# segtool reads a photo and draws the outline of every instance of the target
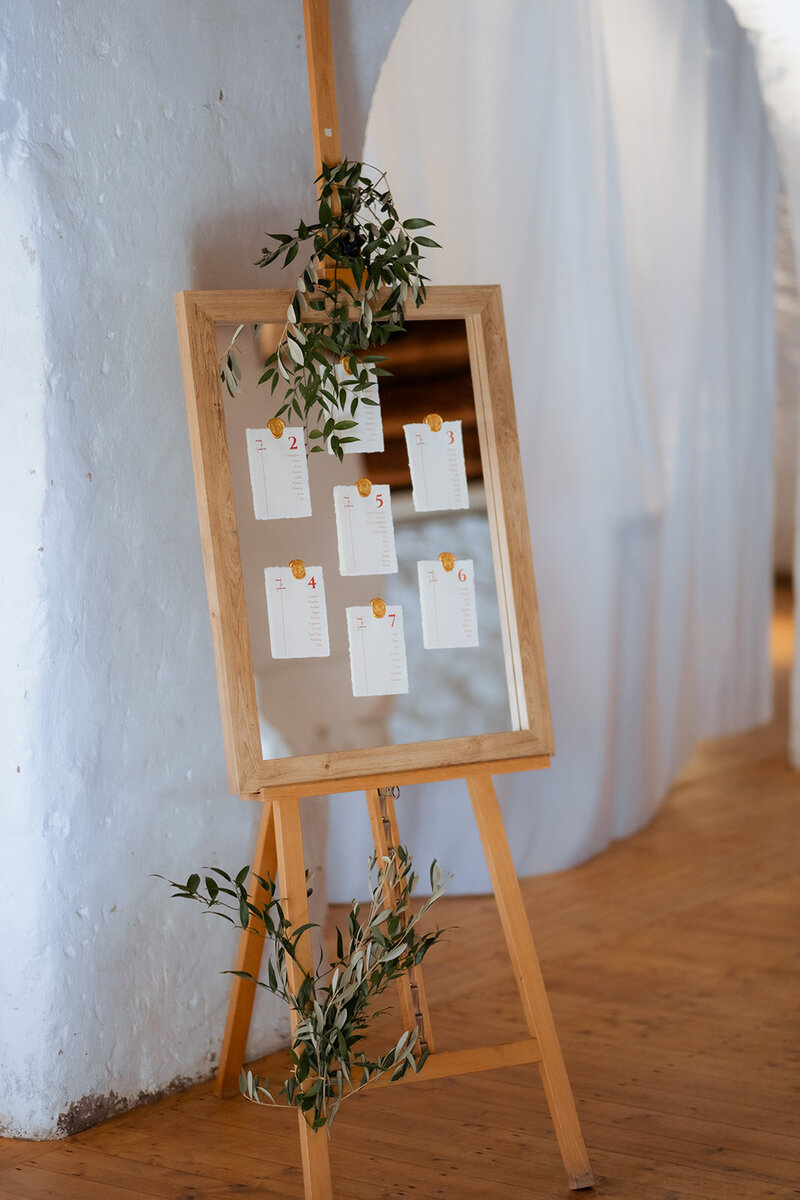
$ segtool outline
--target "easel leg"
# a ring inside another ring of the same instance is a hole
[[[514,972],[530,1032],[537,1039],[542,1057],[540,1070],[560,1150],[571,1189],[592,1188],[594,1180],[558,1039],[495,790],[491,777],[474,776],[466,779]]]
[[[289,793],[273,800],[278,871],[282,904],[288,920],[296,927],[307,924],[309,920],[299,797]],[[327,1135],[324,1129],[313,1133],[302,1114],[298,1112],[305,1195],[305,1200],[333,1200]],[[297,945],[299,964],[287,955],[287,971],[290,988],[295,991],[301,986],[304,971],[311,974],[313,970],[313,957],[310,933],[308,929],[301,937]],[[297,1015],[293,1010],[291,1016],[293,1031],[297,1021]]]
[[[215,1093],[221,1097],[239,1094],[238,1080],[244,1061],[256,990],[255,982],[234,976],[219,1066],[215,1084]],[[277,869],[273,812],[271,801],[263,801],[261,821],[252,866],[252,873],[275,879]],[[257,978],[259,972],[266,938],[250,929],[242,932],[235,970],[245,971]],[[254,879],[249,893],[250,901],[256,902],[263,891]]]
[[[414,966],[413,977],[406,973],[398,981],[399,996],[404,1029],[413,1030],[416,1024],[419,1031],[419,1050],[426,1048],[434,1054],[435,1046],[423,975],[422,966]],[[366,795],[370,822],[376,854],[380,858],[385,857],[400,844],[399,834],[393,798],[389,789],[383,789],[383,797],[378,789],[368,789]],[[394,902],[391,890],[387,886],[385,898],[388,907]]]

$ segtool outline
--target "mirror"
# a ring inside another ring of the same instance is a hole
[[[264,358],[280,334],[292,293],[285,290],[180,292],[176,304],[199,516],[230,790],[248,796],[286,789],[307,795],[511,770],[529,770],[548,765],[553,742],[501,295],[498,286],[430,287],[423,309],[406,308],[407,331],[387,346],[392,376],[380,381],[385,441],[381,454],[347,453],[342,463],[323,450],[306,458],[293,428],[264,428],[281,403],[256,385]],[[368,562],[374,576],[341,574],[333,488],[339,501],[343,562],[378,532],[379,555]],[[221,357],[239,325],[243,391],[230,397],[220,384]],[[272,637],[290,638],[303,611],[303,650],[315,657],[273,658]],[[428,595],[425,638],[429,643],[461,641],[465,649],[425,649],[421,627],[420,592]],[[304,563],[321,570],[327,600],[327,625],[322,624],[314,569],[306,580]],[[353,694],[347,623],[354,642],[353,674],[371,679],[362,696]],[[390,497],[394,518],[394,541],[375,510]],[[282,513],[280,519],[255,519],[250,462],[259,506]],[[278,615],[268,626],[264,568],[275,568],[268,599]],[[355,524],[370,519],[367,535],[354,537]],[[374,508],[356,510],[355,501],[366,494]],[[371,642],[392,642],[383,658]],[[405,654],[395,644],[405,625]],[[380,688],[372,684],[383,667],[387,675]],[[412,489],[406,445],[415,464]],[[283,470],[287,483],[270,488]],[[398,570],[388,548],[396,542]]]
[[[229,450],[263,758],[267,760],[511,731],[513,727],[465,319],[409,321],[406,332],[394,336],[382,350],[390,376],[379,380],[385,451],[372,454],[346,453],[342,462],[328,453],[308,453],[312,516],[259,521],[254,514],[245,431],[263,427],[283,403],[280,389],[271,397],[268,386],[256,386],[266,357],[276,348],[283,326],[274,322],[244,329],[235,343],[242,369],[241,394],[232,397],[220,382]],[[287,566],[294,558],[323,568],[330,648],[330,657],[275,659],[271,654],[264,576],[265,567]],[[398,570],[395,574],[341,576],[332,489],[338,485],[352,485],[362,477],[390,487]],[[352,689],[345,608],[369,603],[373,597],[381,597],[391,606],[402,606],[408,674],[407,694],[354,697]],[[404,424],[421,422],[429,412],[461,422],[469,500],[468,509],[419,513],[414,509]],[[442,551],[473,561],[479,645],[461,649],[424,649],[416,562],[436,559]],[[219,354],[224,355],[236,328],[231,324],[214,326]]]

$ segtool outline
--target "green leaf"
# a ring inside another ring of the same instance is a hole
[[[433,226],[435,222],[421,218],[411,218],[402,223],[404,229],[413,230]]]
[[[416,244],[432,248],[442,248],[440,244],[434,240],[428,237],[419,235],[415,240]]]

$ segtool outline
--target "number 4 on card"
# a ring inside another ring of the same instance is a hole
[[[270,639],[272,657],[278,659],[291,658],[326,657],[330,654],[327,614],[322,566],[306,567],[304,577],[297,579],[289,567],[265,568],[265,581]]]

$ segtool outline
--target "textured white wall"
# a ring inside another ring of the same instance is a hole
[[[285,228],[313,202],[311,145],[300,1],[236,0],[217,6],[190,0],[17,0],[0,17],[0,343],[4,403],[0,409],[0,485],[5,511],[0,598],[4,659],[0,673],[0,721],[6,737],[0,814],[5,900],[0,955],[0,1132],[33,1138],[69,1132],[149,1095],[210,1072],[221,1038],[228,983],[216,973],[230,964],[234,944],[230,929],[170,900],[150,871],[181,877],[206,862],[237,866],[247,861],[258,813],[227,792],[171,295],[180,288],[267,286],[278,278],[252,268],[265,229]],[[346,153],[358,154],[371,86],[407,0],[340,0],[332,5]],[[253,1048],[272,1047],[287,1034],[283,1015],[267,1008],[259,1014]],[[309,865],[320,870],[324,858],[325,808],[317,802],[310,824]]]

